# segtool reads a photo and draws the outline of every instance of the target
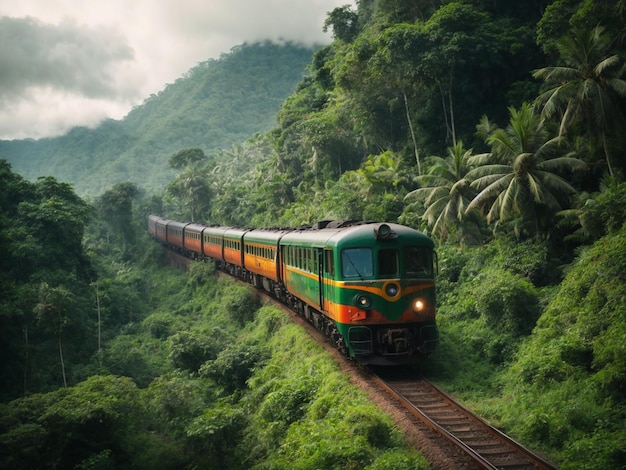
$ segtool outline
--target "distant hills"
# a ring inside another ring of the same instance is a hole
[[[244,141],[255,133],[268,131],[276,125],[276,115],[281,105],[302,79],[315,49],[292,44],[279,45],[266,42],[238,46],[219,58],[202,62],[157,94],[149,97],[121,120],[106,120],[93,130],[83,127],[74,128],[64,136],[34,140],[0,141],[0,158],[10,162],[14,171],[29,179],[50,175],[73,185],[77,193],[84,196],[96,196],[118,182],[131,181],[148,190],[160,190],[174,176],[166,161],[172,154],[184,148],[199,147],[208,155]]]

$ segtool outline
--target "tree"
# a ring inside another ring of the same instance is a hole
[[[331,27],[333,31],[333,37],[345,42],[351,42],[356,37],[357,33],[358,14],[352,10],[349,5],[344,5],[344,6],[336,8],[329,13],[323,25],[323,31],[327,32]]]
[[[122,251],[125,253],[128,244],[134,241],[134,232],[132,223],[133,215],[133,200],[138,196],[140,192],[136,185],[127,181],[126,183],[118,183],[101,195],[98,199],[97,206],[102,216],[102,218],[114,233],[118,234],[122,242]]]
[[[506,129],[494,129],[488,136],[486,141],[491,146],[492,152],[471,157],[468,163],[478,166],[467,174],[473,189],[480,191],[466,208],[466,214],[479,207],[488,208],[487,222],[505,222],[514,219],[514,231],[519,238],[523,232],[539,237],[548,235],[554,214],[568,206],[570,194],[577,192],[572,185],[557,173],[585,168],[584,163],[570,154],[562,155],[565,150],[558,144],[563,140],[557,137],[549,139],[544,123],[531,105],[526,103],[518,110],[510,108],[510,123]],[[483,120],[482,127],[491,127],[487,120]]]
[[[181,169],[192,165],[196,165],[207,160],[207,158],[202,149],[198,148],[188,148],[179,151],[171,156],[168,161],[171,168],[177,169]]]
[[[68,320],[67,319],[68,314],[72,308],[74,300],[72,293],[63,286],[52,288],[45,281],[40,285],[39,294],[39,301],[34,308],[34,311],[40,324],[48,325],[57,336],[58,340],[58,348],[64,387],[67,387],[67,382],[65,364],[63,352],[63,330]]]
[[[467,175],[470,170],[469,160],[472,154],[472,149],[465,149],[461,140],[454,145],[448,149],[448,156],[444,158],[436,156],[430,157],[431,165],[426,175],[418,175],[415,179],[422,187],[408,193],[405,197],[405,201],[420,201],[424,204],[425,210],[421,217],[427,224],[431,234],[443,241],[455,233],[461,243],[468,235],[480,241],[480,233],[477,229],[477,211],[465,212],[475,194],[470,185]],[[405,213],[414,210],[417,202],[414,202],[405,208]]]
[[[586,126],[588,135],[601,144],[609,176],[617,176],[614,171],[609,140],[610,136],[622,138],[622,146],[625,142],[622,135],[626,122],[624,99],[626,95],[626,61],[616,53],[611,53],[612,38],[605,34],[603,27],[597,26],[591,29],[576,29],[557,43],[563,65],[547,67],[537,70],[533,73],[534,77],[543,79],[549,88],[538,97],[539,102],[543,104],[543,114],[547,119],[560,114],[560,124],[559,135],[565,135],[578,120]],[[626,167],[622,161],[622,168]]]
[[[76,270],[82,274],[89,267],[83,253],[82,242],[85,227],[92,213],[92,208],[75,193],[70,185],[66,183],[60,183],[53,177],[38,178],[34,186],[34,193],[33,197],[20,202],[18,206],[18,216],[27,228],[29,236],[37,240],[46,249],[38,253],[37,264],[48,269],[64,269],[69,271]]]
[[[197,148],[181,150],[168,159],[171,167],[182,170],[171,183],[167,186],[166,191],[171,198],[173,203],[177,206],[179,215],[183,217],[188,217],[193,222],[206,215],[211,197],[210,185],[208,179],[208,165],[201,166],[201,163],[207,162],[207,158],[202,150]]]

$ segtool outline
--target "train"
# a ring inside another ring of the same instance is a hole
[[[277,298],[316,327],[346,357],[364,365],[398,365],[417,364],[436,350],[439,338],[436,316],[435,278],[437,265],[434,241],[420,231],[398,224],[380,222],[324,220],[310,226],[293,229],[243,228],[204,225],[199,223],[174,221],[157,215],[148,215],[148,233],[164,246],[194,260],[213,260],[218,269],[247,282]]]

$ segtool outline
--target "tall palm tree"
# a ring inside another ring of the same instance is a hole
[[[405,197],[405,201],[412,202],[405,210],[405,212],[414,210],[416,203],[421,202],[426,209],[420,218],[426,222],[431,235],[443,241],[455,233],[461,241],[470,235],[480,241],[480,232],[478,228],[477,211],[465,212],[474,194],[466,177],[470,169],[469,160],[472,155],[472,149],[465,149],[461,140],[448,149],[448,156],[444,158],[436,156],[429,158],[432,164],[426,174],[417,176],[416,180],[422,187],[408,193]]]
[[[555,213],[567,207],[570,195],[576,191],[559,173],[583,168],[585,163],[569,154],[563,155],[564,151],[559,144],[562,139],[558,137],[550,139],[540,117],[531,105],[524,103],[519,110],[510,107],[510,123],[506,129],[497,128],[491,131],[486,139],[493,152],[474,156],[468,159],[469,164],[477,166],[467,174],[473,188],[479,192],[466,208],[466,213],[480,207],[488,209],[487,218],[488,223],[508,222],[513,219],[515,232],[519,238],[523,230],[537,236],[546,235],[550,229],[549,223]]]
[[[616,130],[623,129],[626,121],[620,101],[626,98],[626,62],[617,54],[611,54],[612,41],[604,32],[603,27],[597,26],[591,29],[578,29],[573,31],[571,36],[566,36],[557,43],[561,58],[564,65],[539,69],[533,73],[534,77],[543,79],[550,87],[537,98],[543,105],[543,115],[548,118],[560,114],[560,135],[564,135],[571,125],[580,120],[587,126],[589,135],[599,140],[602,145],[604,156],[609,174],[615,176],[607,138]]]

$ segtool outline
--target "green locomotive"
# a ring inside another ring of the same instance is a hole
[[[438,332],[435,319],[434,246],[432,240],[420,232],[401,225],[368,223],[344,224],[331,222],[308,230],[292,231],[282,237],[280,243],[282,261],[281,278],[289,294],[304,301],[303,314],[327,334],[339,349],[360,362],[372,364],[394,364],[414,362],[433,351],[438,341]]]

